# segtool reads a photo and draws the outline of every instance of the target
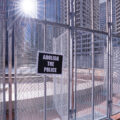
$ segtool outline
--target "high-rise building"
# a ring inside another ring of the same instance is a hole
[[[99,20],[100,18],[99,19],[100,15],[99,17],[100,12],[99,11],[100,7],[99,0],[94,0],[93,3],[93,28],[97,30],[99,30]]]
[[[105,1],[101,3],[100,4],[100,30],[105,31],[106,31],[106,27],[107,23],[106,18],[106,11],[105,13],[106,9],[107,5],[106,7],[106,1]],[[112,0],[112,32],[115,34],[119,33],[117,32],[117,28],[118,24],[115,24],[118,22],[115,20],[119,19],[119,15],[117,19],[117,12],[116,14],[117,10],[116,7],[119,5],[116,4],[116,0]],[[119,38],[115,37],[113,37],[113,46],[118,46],[119,44]]]
[[[91,27],[91,11],[90,2],[91,4],[90,0],[85,1],[87,0],[76,0],[76,12],[75,10],[76,14],[76,26],[80,27],[84,27],[89,28]]]
[[[116,0],[115,7],[116,5],[116,30],[117,34],[120,34],[120,0]]]
[[[91,59],[92,47],[92,36],[90,32],[86,32],[79,30],[77,30],[76,33],[77,52],[77,58],[79,62],[77,63],[78,67],[91,67],[91,63],[92,63]],[[83,27],[91,29],[92,27],[92,17],[91,0],[76,0],[76,26],[79,27]],[[103,49],[104,45],[102,44],[104,44],[103,40],[99,34],[95,34],[94,37],[94,47],[96,58],[95,56],[96,62],[95,61],[96,65],[96,66],[100,66],[100,63],[102,67],[102,63],[99,62],[101,61],[98,61],[99,56],[103,53]],[[93,9],[93,27],[95,30],[99,30],[99,21],[100,23],[99,18],[100,20],[99,15],[99,7],[100,9],[99,4],[100,6],[99,1],[100,0],[94,0]]]
[[[115,35],[117,31],[116,26],[116,0],[112,0],[112,20],[113,26],[112,30],[113,28],[113,32]]]
[[[102,31],[106,31],[106,2],[102,2],[104,3],[100,3],[100,30]]]
[[[60,0],[60,21],[61,23],[66,24],[67,23],[67,19],[68,13],[67,14],[68,9],[67,0]],[[59,1],[59,0],[58,0],[58,1]]]
[[[106,17],[107,17],[106,14],[106,9],[107,5],[106,7],[106,1],[105,1],[101,3],[100,4],[100,30],[105,31],[106,31],[106,22],[107,24]],[[115,5],[116,1],[114,0],[112,0],[112,22],[113,32],[115,35],[117,30],[116,29],[116,3]]]
[[[91,11],[92,13],[91,8],[91,0],[76,0],[76,25],[79,27],[91,28],[92,23],[91,18],[91,14],[92,16]],[[93,9],[94,21],[94,29],[99,29],[99,0],[94,0],[94,4],[93,7],[94,5]]]

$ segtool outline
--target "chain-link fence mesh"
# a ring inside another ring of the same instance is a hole
[[[39,119],[43,120],[44,102],[44,77],[40,75],[37,75],[36,72],[37,51],[39,50],[43,50],[44,49],[39,46],[42,45],[43,45],[43,40],[44,38],[41,31],[44,31],[43,26],[42,24],[35,24],[37,23],[18,21],[20,22],[16,23],[15,34],[15,53],[16,53],[15,57],[15,61],[16,67],[15,65],[16,73],[17,91],[15,91],[17,95],[17,109],[15,110],[17,114],[16,117],[17,120],[41,120]]]
[[[2,21],[0,17],[0,120],[4,119],[3,118],[3,73],[2,75],[3,71],[3,45],[2,47],[3,41],[3,32],[1,28],[3,27],[2,24],[3,21]]]
[[[50,120],[54,120],[52,119],[58,118],[62,120],[66,120],[68,115],[67,116],[68,106],[68,30],[65,29],[60,27],[56,27],[51,25],[47,25],[46,28],[46,32],[44,33],[44,29],[45,25],[43,24],[39,24],[32,22],[24,22],[18,21],[20,22],[16,23],[17,29],[16,27],[14,31],[15,33],[15,62],[17,89],[16,93],[17,95],[17,107],[16,111],[17,115],[17,120],[43,120],[44,118],[45,107],[44,104],[45,100],[44,97],[44,79],[46,79],[46,90],[47,94],[46,99],[47,111],[47,119]],[[59,54],[63,55],[63,70],[62,75],[45,75],[47,76],[41,75],[37,75],[36,72],[37,52],[40,51],[48,52],[52,53]],[[44,40],[44,34],[47,34],[46,35],[45,41]],[[43,47],[45,42],[45,47],[46,48]]]
[[[105,67],[107,63],[108,62],[104,63],[104,60],[107,60],[105,55],[106,53],[106,47],[107,39],[107,35],[100,34],[96,34],[95,32],[94,37],[94,41],[95,39],[94,43],[95,59],[94,64],[95,62],[95,70],[94,79],[95,83],[94,88],[94,108],[95,114],[94,112],[95,119],[99,119],[106,118],[107,116],[107,90],[105,85],[107,84],[105,84],[107,81],[107,79],[105,79],[106,73]]]
[[[11,1],[11,4],[14,3],[15,9],[12,9],[11,7],[11,11],[17,13],[15,14],[18,19],[20,15],[22,18],[27,17],[36,18],[40,20],[45,20],[58,23],[67,24],[68,24],[68,18],[69,14],[68,13],[69,9],[68,4],[69,1],[67,0],[32,0],[32,3],[35,4],[34,8],[36,9],[34,10],[30,13],[27,14],[27,15],[24,13],[22,12],[24,12],[21,7],[22,7],[21,4],[22,1],[20,0],[14,0],[16,1],[8,0]]]
[[[29,17],[21,13],[21,9],[19,5],[21,0],[17,1],[9,0],[8,13],[8,29],[12,30],[12,40],[14,48],[12,50],[12,59],[13,65],[15,72],[15,80],[17,84],[13,83],[13,94],[17,95],[16,101],[13,99],[15,115],[16,120],[43,120],[45,111],[45,78],[46,80],[46,90],[47,94],[46,99],[46,107],[47,105],[46,114],[47,120],[51,120],[55,119],[62,120],[67,120],[68,116],[68,75],[69,61],[68,57],[69,53],[69,30],[59,26],[63,26],[67,27],[69,15],[69,0],[35,0],[37,7],[35,13],[31,13]],[[88,31],[92,28],[92,22],[91,18],[93,13],[93,29],[106,31],[106,15],[102,16],[101,12],[102,13],[106,11],[106,4],[101,0],[94,0],[93,5],[93,12],[91,9],[92,2],[89,0],[88,1],[82,0],[76,0],[75,2],[76,6],[75,10],[76,24],[77,29],[75,34],[76,41],[77,67],[77,83],[74,83],[77,85],[76,98],[72,102],[76,101],[77,107],[77,119],[84,120],[92,120],[93,111],[92,100],[93,81],[92,80],[92,61],[93,63],[92,54],[92,32],[85,32],[87,31],[77,30],[81,27],[88,28]],[[107,93],[108,95],[107,86],[107,78],[108,62],[106,44],[106,35],[94,33],[94,58],[95,56],[94,65],[94,104],[94,119],[100,119],[106,117],[107,111]],[[42,51],[50,53],[59,54],[63,54],[63,64],[62,75],[40,75],[36,74],[36,70],[37,54],[38,51]],[[113,101],[112,108],[113,114],[119,112],[120,103],[119,98],[120,98],[119,91],[119,38],[113,38],[113,54],[112,58],[113,62],[113,85],[112,83]],[[0,31],[0,97],[0,116],[2,120],[3,102],[3,83],[2,79],[3,65],[3,41],[2,37],[3,37],[2,31]],[[0,27],[1,29],[3,24],[1,20],[0,23]],[[14,85],[15,85],[17,86],[14,92]],[[0,11],[0,20],[2,13]],[[73,58],[75,54],[73,49]],[[1,11],[1,4],[0,5],[0,9]],[[73,45],[72,48],[75,49]],[[0,1],[2,4],[2,0]],[[74,89],[72,92],[74,93]]]
[[[120,80],[119,82],[120,74],[119,76],[120,68],[119,70],[120,65],[119,60],[120,62],[120,46],[119,48],[120,42],[120,38],[116,37],[113,37],[113,41],[112,39],[113,43],[113,47],[112,52],[113,55],[112,60],[112,70],[113,68],[112,72],[113,71],[112,75],[113,79],[112,86],[112,97],[113,95],[112,99],[113,101],[112,108],[112,113],[115,114],[119,112],[120,112]]]
[[[4,94],[3,96],[4,92],[3,89],[4,91],[3,87],[4,79],[3,79],[5,72],[4,74],[4,70],[3,66],[4,68],[4,62],[6,61],[2,61],[5,59],[3,59],[5,56],[4,50],[3,49],[5,48],[5,44],[3,43],[5,43],[4,34],[5,36],[4,31],[4,26],[5,28],[4,23],[4,19],[3,15],[4,17],[3,12],[3,2],[4,1],[0,0],[0,120],[3,120],[4,116],[3,118],[4,112],[4,99],[3,98]]]
[[[63,63],[62,67],[63,67],[62,71],[62,75],[58,76],[54,76],[54,102],[56,111],[57,111],[61,118],[61,120],[65,120],[68,119],[68,84],[69,86],[68,81],[69,81],[68,78],[68,74],[69,70],[68,72],[69,58],[69,30],[62,28],[55,28],[60,30],[59,31],[57,34],[59,33],[59,35],[57,35],[57,36],[54,40],[54,45],[53,49],[54,53],[58,54],[62,54],[63,56]]]
[[[93,85],[92,76],[93,72],[92,71],[92,34],[88,32],[82,31],[81,32],[80,30],[76,32],[76,39],[77,47],[76,45],[77,63],[77,91],[76,95],[77,103],[77,118],[83,120],[92,120],[92,101],[92,94],[93,96],[92,89]],[[106,49],[106,40],[107,36],[100,34],[96,34],[95,32],[94,37],[94,104],[94,119],[100,119],[106,117],[107,109],[107,97],[106,99],[107,93],[105,83],[107,80],[108,79],[104,79],[105,73],[104,66],[105,52],[104,52]]]
[[[91,53],[91,33],[83,31],[78,30],[76,33],[76,40],[77,46],[76,50],[77,58],[77,92],[76,94],[77,98],[76,96],[77,112],[77,118],[78,120],[81,119],[86,119],[91,120],[92,116],[91,117],[92,113],[92,103],[91,105],[92,101],[92,82],[91,77],[92,79],[91,66],[92,62],[91,58],[92,60]]]
[[[68,15],[69,17],[68,10],[69,12],[68,4],[68,0],[46,0],[46,17],[47,21],[56,22],[57,23],[68,24]]]
[[[64,28],[52,25],[48,25],[44,24],[45,23],[40,20],[46,20],[50,22],[54,22],[58,23],[67,24],[68,22],[68,0],[44,0],[46,1],[40,0],[38,1],[36,0],[37,4],[37,10],[36,14],[31,16],[33,18],[38,18],[36,19],[30,20],[30,19],[23,15],[21,17],[21,13],[19,13],[20,6],[17,4],[20,2],[15,2],[16,9],[15,13],[17,13],[19,17],[14,17],[18,19],[15,22],[14,32],[15,52],[14,60],[15,67],[16,83],[16,91],[15,91],[17,96],[15,114],[16,112],[16,119],[19,120],[43,120],[45,116],[44,117],[45,111],[45,88],[46,90],[46,107],[47,105],[46,112],[46,119],[51,120],[55,119],[66,120],[68,116],[68,60],[68,46],[69,48],[68,43],[69,37],[68,30]],[[36,71],[37,53],[39,51],[50,53],[59,54],[63,55],[63,70],[62,75],[40,75],[36,74],[37,69]],[[45,86],[45,78],[46,80],[46,89]]]

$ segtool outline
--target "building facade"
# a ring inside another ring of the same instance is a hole
[[[102,2],[104,3],[100,3],[100,30],[102,31],[106,31],[106,11],[105,13],[106,9],[106,2]]]
[[[112,18],[113,26],[112,30],[113,28],[113,33],[116,34],[117,33],[116,24],[116,0],[112,0]]]
[[[106,7],[106,1],[101,3],[100,4],[100,30],[105,31],[106,31],[106,23],[107,25],[106,16],[107,18],[106,13],[106,9],[107,5]],[[116,24],[116,0],[112,0],[112,25],[113,33],[116,34],[117,33]]]
[[[78,61],[77,66],[81,68],[81,67],[86,68],[91,68],[92,62],[92,34],[90,32],[80,31],[82,30],[77,30],[76,34],[77,52],[77,57]],[[83,27],[91,29],[92,27],[92,19],[91,0],[76,0],[76,26],[79,27]],[[102,56],[104,49],[104,41],[103,36],[102,36],[98,34],[94,34],[94,43],[95,59],[95,67],[102,67],[103,65],[100,61],[100,59],[98,59]],[[95,30],[99,30],[100,20],[100,14],[99,16],[100,11],[100,7],[99,0],[94,0],[93,11],[93,27]]]
[[[120,0],[116,0],[116,4],[115,2],[116,8],[116,30],[117,34],[120,34]]]

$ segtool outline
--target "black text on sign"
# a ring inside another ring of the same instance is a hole
[[[63,56],[61,55],[51,54],[47,53],[43,53],[39,52],[38,55],[38,64],[37,71],[38,73],[53,74],[62,74],[62,66]]]

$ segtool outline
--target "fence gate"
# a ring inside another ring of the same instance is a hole
[[[110,119],[112,115],[120,111],[118,110],[119,102],[119,90],[115,87],[119,88],[119,83],[118,85],[119,77],[119,62],[118,64],[119,59],[119,55],[118,53],[119,49],[118,47],[116,48],[112,46],[112,41],[114,41],[114,37],[112,40],[112,25],[115,23],[112,23],[112,18],[115,13],[112,14],[113,9],[115,9],[113,5],[115,4],[114,1],[108,0],[90,0],[86,1],[82,0],[76,0],[75,2],[74,0],[75,6],[74,5],[75,19],[74,17],[75,29],[74,45],[73,49],[74,53],[73,68],[74,68],[73,73],[73,88],[72,86],[74,92],[73,93],[73,110],[75,111],[74,118],[80,120],[97,120],[107,118],[105,119]],[[107,12],[104,15],[103,12]],[[112,101],[113,99],[113,103],[112,105]]]
[[[12,14],[9,13],[9,17],[13,16],[14,13],[14,18],[10,22],[14,21],[13,26],[8,26],[9,35],[11,35],[11,39],[9,41],[14,49],[12,49],[14,52],[13,59],[14,60],[10,61],[14,68],[14,82],[12,86],[13,94],[15,97],[11,98],[14,103],[10,103],[14,108],[14,116],[9,116],[11,119],[15,117],[15,120],[54,120],[52,119],[67,120],[68,118],[68,99],[69,77],[69,64],[70,58],[69,60],[70,41],[69,43],[70,37],[68,23],[68,8],[69,2],[66,0],[42,0],[40,1],[34,0],[33,4],[37,5],[37,10],[33,13],[27,14],[29,16],[25,16],[26,14],[23,14],[19,5],[21,1],[19,2],[17,1],[12,4],[12,0],[8,2],[14,6],[16,11]],[[62,68],[62,73],[58,75],[56,74],[37,74],[38,51],[39,52],[50,54],[63,55]],[[63,17],[63,13],[67,15]],[[66,3],[66,7],[64,6]]]
[[[106,65],[106,61],[107,59],[105,55],[106,47],[105,45],[102,49],[101,47],[101,54],[99,54],[95,53],[95,58],[94,58],[96,62],[94,70],[94,85],[93,83],[92,74],[93,76],[92,65],[92,55],[91,57],[92,52],[90,52],[86,55],[81,55],[77,54],[76,59],[77,57],[77,65],[76,76],[77,82],[76,87],[76,117],[81,120],[91,120],[95,119],[96,120],[104,118],[106,118],[107,112],[107,81],[106,77],[107,73],[106,74],[106,69],[104,69]],[[104,40],[106,41],[107,36],[105,35],[95,33],[94,35],[94,39],[96,39],[96,36],[99,36],[99,41],[103,41]],[[84,31],[80,31],[79,29],[78,33],[82,35],[81,36],[88,35],[90,36],[88,39],[92,40],[91,35],[92,37],[92,33]],[[80,39],[84,40],[84,37]],[[90,46],[92,46],[91,44]],[[93,90],[94,88],[94,92]]]
[[[66,120],[68,116],[68,65],[69,61],[68,56],[69,45],[68,47],[69,42],[69,38],[68,36],[69,30],[64,28],[65,27],[60,27],[48,24],[46,25],[42,23],[35,22],[29,21],[29,23],[26,21],[23,26],[18,25],[16,26],[20,26],[15,29],[15,63],[16,77],[15,75],[16,81],[16,119],[19,120],[28,120],[43,120],[45,116],[47,120],[52,120],[56,118]],[[62,73],[61,75],[47,74],[48,75],[40,74],[36,74],[36,70],[37,54],[38,51],[46,52],[51,54],[52,53],[60,55],[63,55],[63,58]],[[23,37],[23,33],[25,33],[24,35]]]

